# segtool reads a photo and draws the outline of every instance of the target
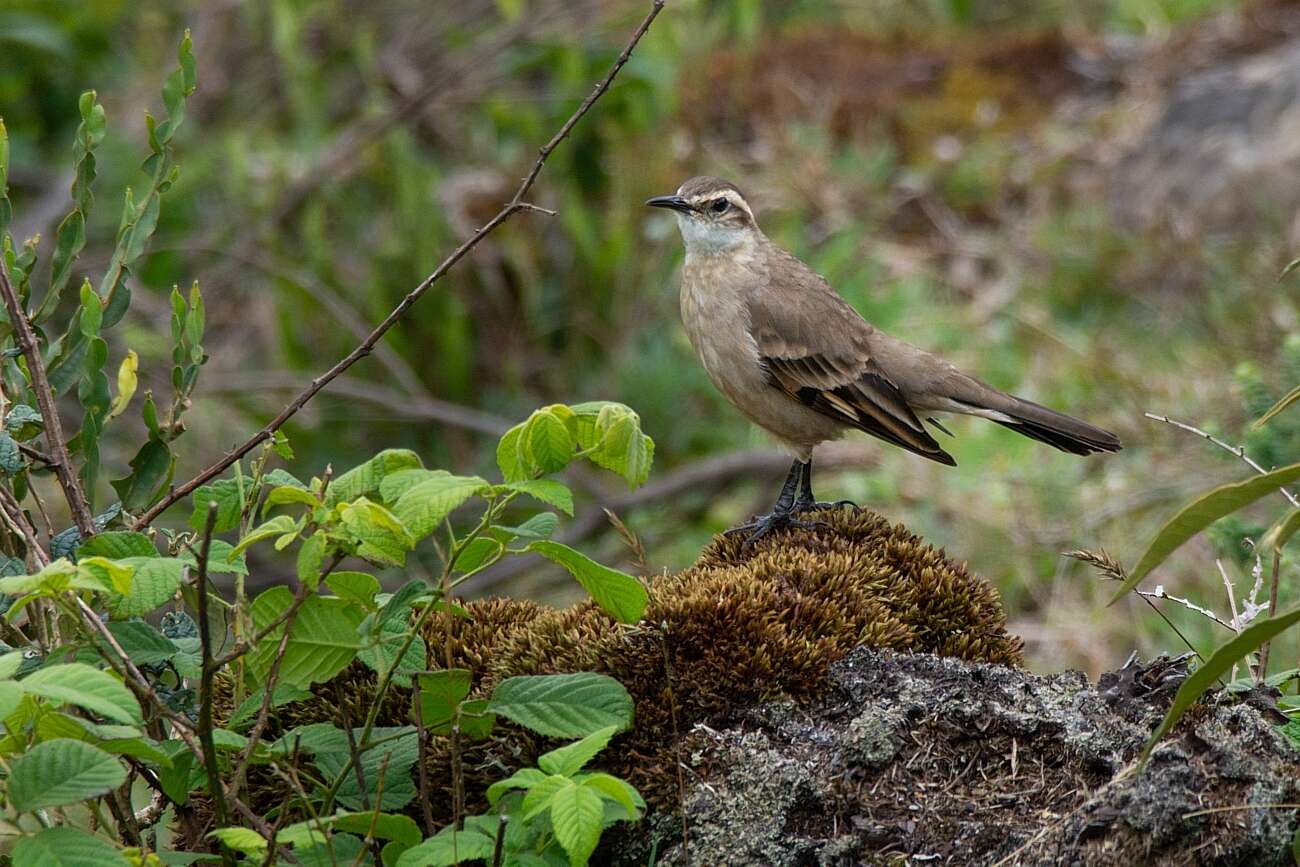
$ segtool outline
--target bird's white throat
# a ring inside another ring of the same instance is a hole
[[[687,255],[714,255],[736,251],[740,248],[753,243],[753,232],[745,227],[727,226],[695,218],[685,214],[677,214],[677,220],[684,243]]]

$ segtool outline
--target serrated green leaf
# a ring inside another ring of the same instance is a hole
[[[419,718],[424,728],[435,734],[447,733],[461,703],[468,695],[471,687],[471,673],[465,669],[446,669],[416,675],[417,692],[415,698],[419,705]]]
[[[0,720],[6,719],[18,709],[25,694],[20,684],[12,680],[0,681]]]
[[[547,773],[571,777],[579,771],[606,746],[618,730],[616,726],[608,726],[594,732],[578,741],[556,749],[538,757],[538,767]]]
[[[526,422],[517,425],[506,432],[499,441],[496,453],[496,459],[503,478],[507,482],[521,481],[529,478],[534,475],[535,469],[528,466],[521,449],[522,435]]]
[[[631,726],[633,715],[633,702],[626,689],[615,679],[605,675],[584,672],[580,673],[510,677],[498,684],[488,704],[488,710],[544,735],[559,738],[582,738],[608,726],[623,730]]]
[[[131,588],[128,594],[112,593],[108,595],[108,609],[115,619],[143,616],[159,608],[171,600],[180,586],[186,566],[181,559],[155,556],[151,557],[130,557],[119,560],[118,564],[132,566]]]
[[[98,714],[124,723],[140,725],[143,720],[138,701],[126,686],[109,673],[81,663],[74,662],[50,666],[36,671],[19,682],[25,692],[55,701],[73,704]]]
[[[342,599],[330,597],[310,596],[302,603],[294,620],[280,668],[280,682],[303,688],[332,677],[349,664],[363,645],[356,631],[362,617],[361,613]],[[265,628],[292,604],[292,594],[287,587],[279,586],[265,591],[254,600],[251,610],[255,628],[260,630]],[[261,641],[248,656],[249,668],[255,682],[260,682],[268,672],[278,648],[283,629],[283,624]]]
[[[161,634],[158,630],[149,623],[139,620],[109,622],[106,626],[120,646],[137,666],[154,664],[168,660],[177,653],[179,649],[175,643]],[[103,644],[105,650],[112,653],[102,638],[99,643]]]
[[[121,785],[126,779],[126,770],[116,758],[100,749],[82,741],[64,738],[42,742],[14,761],[8,779],[8,803],[13,809],[23,812],[66,805],[96,797]]]
[[[337,799],[339,804],[353,810],[367,810],[363,802],[368,798],[371,807],[386,811],[400,810],[414,799],[416,791],[411,772],[419,753],[419,742],[414,726],[373,729],[373,739],[385,741],[361,754],[360,767],[369,793],[364,799],[358,787],[356,773],[349,772],[338,790]],[[327,779],[336,777],[343,769],[349,755],[347,748],[341,751],[317,753],[316,764]],[[375,804],[380,768],[385,766],[383,792],[379,805]]]
[[[523,768],[514,772],[511,776],[490,785],[486,793],[489,803],[495,806],[504,793],[513,789],[529,789],[544,781],[548,775],[535,768]]]
[[[404,565],[406,553],[414,547],[415,538],[404,521],[384,507],[361,496],[343,506],[340,515],[341,525],[358,544],[357,555],[384,565]]]
[[[472,540],[461,552],[457,559],[455,568],[462,572],[470,572],[495,559],[504,549],[504,545],[495,539],[481,536]]]
[[[522,437],[523,449],[531,464],[543,473],[559,472],[573,459],[575,442],[563,419],[548,408],[534,412],[526,424]]]
[[[121,531],[107,531],[95,535],[77,547],[77,558],[97,556],[113,559],[132,557],[156,557],[160,555],[151,539],[143,533]]]
[[[569,856],[571,867],[586,865],[599,840],[602,829],[604,810],[601,798],[589,788],[571,785],[559,789],[551,800],[550,807],[551,824],[556,838]]]
[[[326,504],[331,506],[343,502],[352,500],[360,496],[373,494],[378,491],[383,480],[389,474],[408,469],[417,469],[422,467],[422,463],[418,455],[407,449],[390,449],[382,451],[369,460],[341,475],[331,483],[326,493]]]
[[[214,830],[207,835],[214,838],[231,849],[249,855],[259,855],[265,852],[267,848],[267,841],[258,833],[252,829],[240,827],[228,827]]]
[[[639,819],[645,808],[645,803],[635,788],[620,778],[604,773],[592,773],[581,780],[581,785],[594,790],[603,797],[623,807],[629,820],[635,821]]]
[[[563,544],[547,540],[540,540],[529,543],[528,550],[536,552],[562,566],[583,586],[602,609],[620,621],[633,624],[640,621],[648,603],[648,594],[644,586],[631,576],[597,563],[579,552]]]
[[[195,531],[202,532],[206,525],[209,503],[217,502],[217,513],[214,533],[225,533],[238,527],[244,503],[241,494],[241,488],[246,491],[251,487],[251,480],[245,479],[242,485],[240,481],[232,478],[218,480],[208,485],[202,485],[191,495],[194,508],[188,525]]]
[[[393,683],[402,688],[410,687],[411,676],[426,668],[427,649],[423,637],[415,635],[399,660],[398,656],[407,635],[407,625],[398,621],[390,621],[380,628],[378,640],[360,650],[356,658],[370,669],[381,675],[396,665],[396,672],[393,676]]]
[[[11,475],[21,472],[26,467],[26,462],[19,449],[17,441],[6,431],[0,431],[0,472]]]
[[[320,502],[315,496],[303,487],[290,485],[283,485],[272,488],[268,493],[265,502],[266,507],[290,504],[300,504],[315,508]]]
[[[1112,604],[1124,596],[1176,549],[1215,521],[1275,491],[1279,488],[1300,478],[1300,463],[1237,482],[1223,485],[1205,493],[1170,518],[1157,534],[1110,602]]]
[[[249,569],[243,553],[234,553],[234,547],[230,543],[220,539],[211,539],[207,567],[209,574],[226,574],[249,575]],[[185,550],[180,554],[179,559],[193,570],[197,571],[198,560],[196,555],[190,550]]]
[[[398,858],[396,867],[452,867],[459,864],[492,858],[495,848],[495,836],[490,836],[478,828],[467,823],[466,828],[460,831],[451,825],[445,827],[436,834],[402,853]]]
[[[38,834],[19,836],[12,852],[12,867],[129,867],[130,863],[118,849],[109,841],[79,829],[67,826],[57,826],[43,829]]]
[[[277,538],[287,534],[296,532],[299,523],[292,517],[287,515],[276,515],[250,531],[235,545],[228,557],[236,556],[243,552],[252,545],[270,538]]]
[[[239,731],[246,723],[250,723],[258,712],[265,697],[265,689],[259,689],[250,694],[239,706],[231,716],[228,724],[231,729]],[[309,699],[314,695],[310,690],[288,684],[278,683],[272,693],[270,708],[277,708],[298,701]]]
[[[376,610],[375,597],[381,586],[378,580],[369,574],[352,571],[333,572],[325,580],[326,585],[335,595],[358,605],[365,610]]]
[[[457,508],[477,493],[489,486],[484,480],[476,476],[457,476],[438,471],[434,471],[417,483],[405,487],[393,503],[393,512],[416,540],[422,539],[431,533]]]
[[[534,479],[504,484],[502,487],[525,494],[541,502],[554,506],[570,516],[574,514],[573,496],[569,488],[557,481],[548,479]]]
[[[508,526],[494,527],[493,532],[507,534],[511,537],[519,537],[533,539],[549,539],[558,527],[559,521],[557,516],[550,512],[542,512],[530,518],[522,524],[512,527]]]

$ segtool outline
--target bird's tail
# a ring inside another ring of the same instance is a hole
[[[1022,398],[1007,396],[1011,398],[1009,405],[999,408],[1010,420],[997,420],[1000,424],[1023,435],[1050,445],[1062,451],[1080,455],[1086,455],[1098,452],[1116,452],[1122,448],[1119,438],[1111,432]]]
[[[960,402],[968,407],[967,412],[988,418],[1018,433],[1072,454],[1086,455],[1098,452],[1115,452],[1123,448],[1120,440],[1114,433],[1025,399],[1006,394],[984,385],[977,394],[966,393]]]

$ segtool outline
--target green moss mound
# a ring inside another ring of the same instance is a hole
[[[742,709],[776,697],[807,699],[827,689],[829,665],[860,645],[927,652],[969,660],[1019,664],[1023,643],[1005,631],[1005,615],[995,589],[903,527],[866,510],[842,509],[811,514],[820,527],[775,534],[743,552],[739,538],[717,537],[690,569],[650,581],[650,604],[643,624],[632,628],[615,622],[589,601],[561,610],[519,600],[490,599],[467,604],[470,619],[452,618],[453,664],[475,673],[474,695],[486,695],[498,681],[513,675],[590,671],[607,673],[626,685],[636,704],[636,724],[603,754],[601,764],[635,783],[653,806],[669,809],[678,800],[675,745],[696,723],[724,722]],[[465,748],[466,791],[473,810],[487,784],[528,763],[552,744],[506,723],[488,741]],[[278,722],[285,728],[311,722],[361,720],[374,682],[371,673],[355,665],[319,691],[319,701],[292,706]],[[445,819],[450,772],[447,740],[435,737],[430,754],[430,779],[436,782],[435,817]],[[411,723],[409,692],[395,689],[383,711],[382,726]],[[430,668],[443,668],[446,620],[435,617],[426,631]]]

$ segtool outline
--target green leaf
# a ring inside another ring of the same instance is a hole
[[[324,561],[327,538],[324,532],[318,531],[304,540],[299,550],[296,562],[296,573],[300,581],[314,591],[318,588]]]
[[[1144,765],[1158,742],[1213,684],[1237,662],[1274,636],[1300,621],[1300,606],[1287,612],[1256,621],[1213,653],[1211,657],[1184,681],[1164,719],[1151,736],[1144,748],[1139,762]]]
[[[555,514],[550,512],[542,512],[533,516],[520,525],[513,527],[504,526],[493,528],[493,533],[506,534],[510,537],[519,537],[533,539],[549,539],[558,527],[559,520]]]
[[[155,557],[160,556],[154,544],[149,537],[141,533],[121,531],[110,531],[97,534],[79,546],[76,553],[78,559],[89,556],[100,556],[112,559],[131,557]]]
[[[557,481],[548,479],[535,479],[510,483],[500,486],[506,489],[523,493],[541,502],[554,506],[570,516],[574,515],[574,507],[572,493],[569,488]]]
[[[21,812],[66,805],[96,797],[121,785],[126,779],[126,770],[118,760],[101,749],[79,740],[61,738],[40,743],[12,763],[8,783],[9,806]]]
[[[1288,408],[1300,400],[1300,385],[1297,385],[1254,422],[1252,426],[1255,430],[1268,423],[1274,417]]]
[[[320,829],[325,829],[356,834],[364,838],[396,840],[410,846],[418,844],[423,838],[418,826],[410,817],[399,814],[370,811],[366,812],[340,811],[334,815],[288,825],[279,832],[276,841],[297,847],[312,840],[324,841]]]
[[[237,731],[246,723],[251,722],[259,711],[265,696],[265,688],[254,691],[242,702],[232,715],[228,723],[230,728]],[[270,708],[277,708],[298,701],[309,699],[313,694],[310,690],[288,684],[277,683],[272,693]]]
[[[175,459],[167,444],[157,439],[149,439],[139,450],[129,463],[132,472],[124,478],[112,480],[111,484],[121,501],[123,508],[130,512],[141,512],[159,500],[171,482],[174,473]],[[203,492],[204,488],[196,490],[196,496]]]
[[[487,834],[476,825],[472,826],[467,822],[465,830],[458,830],[452,825],[443,828],[438,833],[404,852],[398,858],[397,867],[451,867],[473,861],[492,859],[495,848],[495,837]]]
[[[633,717],[633,702],[627,690],[615,679],[605,675],[584,672],[580,673],[510,677],[498,684],[488,704],[489,710],[541,734],[558,738],[583,738],[610,725],[621,731],[631,726]]]
[[[551,821],[555,837],[569,855],[570,863],[574,867],[586,865],[599,840],[602,829],[604,810],[601,798],[589,788],[571,785],[556,792],[550,804]]]
[[[206,525],[209,502],[216,502],[218,506],[214,533],[225,533],[238,527],[244,503],[241,496],[241,483],[235,479],[221,479],[209,485],[200,486],[192,496],[194,508],[189,521],[190,528],[202,533]],[[242,487],[246,490],[252,483],[246,478]]]
[[[310,596],[301,605],[293,621],[280,670],[280,681],[285,684],[304,688],[332,677],[352,662],[363,645],[356,631],[363,616],[341,598]],[[255,628],[261,631],[292,603],[292,594],[287,587],[279,586],[265,591],[254,600],[251,610]],[[249,668],[256,682],[264,679],[271,666],[283,632],[283,624],[257,644],[249,656]]]
[[[419,702],[419,718],[424,728],[435,734],[444,734],[450,732],[450,725],[461,702],[468,696],[471,686],[471,673],[465,669],[447,669],[418,674],[416,678],[418,689],[415,700]]]
[[[152,625],[141,620],[108,622],[107,627],[120,646],[137,666],[154,664],[168,660],[179,651],[174,642],[164,636]],[[112,653],[102,638],[99,642],[107,652]]]
[[[575,443],[565,422],[551,407],[534,412],[525,425],[522,437],[523,449],[531,464],[543,473],[553,473],[563,469],[573,459]]]
[[[1300,478],[1300,464],[1295,464],[1268,473],[1218,487],[1202,495],[1179,511],[1163,526],[1109,604],[1113,604],[1135,587],[1172,552],[1215,521]]]
[[[407,625],[399,620],[383,624],[378,639],[358,652],[358,660],[380,675],[396,665],[393,683],[403,688],[409,687],[411,675],[426,669],[427,647],[422,637],[415,635],[399,661],[398,655],[406,641]]]
[[[490,804],[494,807],[504,793],[513,789],[529,789],[546,780],[548,775],[535,768],[523,768],[518,770],[509,777],[492,784],[487,790],[486,795]]]
[[[1261,537],[1259,547],[1265,550],[1281,551],[1293,535],[1300,530],[1300,509],[1294,509],[1280,520]]]
[[[234,547],[230,543],[220,539],[211,539],[210,544],[208,562],[207,566],[209,574],[226,574],[249,575],[249,570],[243,553],[235,554]],[[197,572],[197,557],[191,550],[185,550],[179,555],[178,559],[193,571]]]
[[[259,855],[265,852],[267,848],[267,841],[257,832],[249,828],[237,827],[230,827],[213,830],[208,836],[213,837],[232,850],[249,855]]]
[[[34,835],[26,835],[19,837],[12,851],[12,867],[128,867],[129,863],[120,851],[109,841],[79,829],[66,826],[56,826],[45,829]]]
[[[598,563],[564,544],[546,540],[539,540],[528,544],[528,550],[536,552],[567,569],[606,612],[622,622],[636,624],[643,616],[648,603],[648,594],[644,586],[631,576]]]
[[[591,461],[622,476],[630,488],[634,488],[646,482],[653,461],[654,445],[652,440],[641,432],[639,418],[635,412],[620,404],[608,404],[601,409],[596,419],[594,431],[598,439],[593,451],[588,455]]]
[[[341,524],[351,538],[358,542],[357,555],[383,565],[404,565],[406,553],[414,547],[415,539],[405,522],[381,505],[361,496],[343,506],[340,516]]]
[[[11,407],[4,421],[4,430],[8,432],[21,442],[31,439],[40,433],[44,427],[44,420],[37,410],[27,404],[18,404]]]
[[[495,539],[481,536],[474,539],[460,552],[455,565],[456,570],[469,573],[498,557],[504,551],[504,545]]]
[[[337,596],[357,605],[366,610],[375,610],[374,598],[381,588],[379,581],[369,574],[351,571],[332,572],[325,580],[326,586]]]
[[[325,501],[327,505],[333,505],[377,492],[385,476],[402,470],[419,468],[423,465],[417,454],[409,450],[399,449],[391,449],[382,451],[369,460],[343,474],[331,482],[327,490]]]
[[[106,717],[125,723],[141,725],[143,720],[138,701],[126,686],[107,672],[76,662],[50,666],[34,672],[20,682],[25,692],[56,701],[70,703]]]
[[[375,808],[380,768],[385,766],[383,792],[377,808],[386,811],[399,811],[415,798],[416,790],[411,774],[419,751],[417,732],[413,726],[397,728],[377,728],[372,731],[373,740],[394,738],[361,753],[360,767],[366,783],[371,808]],[[367,809],[358,786],[355,772],[349,771],[338,790],[337,799],[340,804],[354,810]],[[337,777],[342,771],[350,753],[346,749],[316,754],[316,764],[327,779]],[[358,738],[361,731],[355,733]]]
[[[604,773],[592,773],[581,781],[581,785],[594,790],[603,797],[623,807],[629,820],[635,821],[639,819],[645,808],[645,802],[635,788],[620,778]]]
[[[149,557],[130,557],[119,560],[120,564],[134,567],[130,592],[126,594],[109,594],[108,607],[112,616],[119,619],[140,616],[150,613],[170,601],[180,586],[186,565],[179,558],[160,557],[156,556]]]
[[[21,472],[25,468],[26,463],[19,449],[17,441],[7,432],[0,430],[0,471],[10,475]]]
[[[380,610],[377,620],[377,625],[382,627],[395,618],[402,617],[418,599],[430,594],[430,589],[423,579],[416,578],[406,583],[388,598]]]
[[[526,422],[517,425],[509,430],[499,441],[496,454],[497,463],[503,478],[507,483],[525,480],[531,477],[534,473],[533,468],[529,467],[522,453],[521,445],[523,432]]]
[[[268,538],[277,538],[292,533],[296,533],[298,529],[298,521],[289,515],[277,515],[249,531],[234,547],[227,558],[237,556],[253,545]]]
[[[278,505],[297,504],[306,505],[313,508],[321,503],[316,496],[301,486],[289,485],[283,485],[272,488],[268,493],[265,502],[267,508]]]
[[[422,539],[434,531],[448,515],[474,495],[489,486],[484,480],[476,476],[469,477],[452,475],[441,471],[430,471],[427,477],[417,483],[406,488],[393,502],[393,512],[415,539]]]
[[[571,777],[579,771],[604,748],[619,729],[615,726],[607,726],[573,743],[541,755],[538,759],[538,767],[547,773]]]
[[[0,681],[0,720],[6,719],[17,710],[22,702],[24,694],[21,684],[11,680]]]

